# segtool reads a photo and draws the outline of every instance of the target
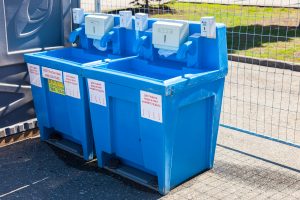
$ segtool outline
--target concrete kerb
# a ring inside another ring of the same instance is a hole
[[[278,60],[261,58],[250,57],[248,56],[243,56],[235,54],[229,54],[228,57],[229,60],[237,62],[246,63],[250,64],[263,66],[276,68],[281,69],[288,69],[294,71],[300,72],[300,63],[295,63],[282,61]]]

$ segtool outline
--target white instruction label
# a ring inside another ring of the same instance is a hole
[[[80,93],[79,84],[78,75],[73,74],[65,72],[63,72],[64,81],[65,89],[65,95],[79,99],[80,99]]]
[[[135,16],[135,30],[138,31],[146,31],[144,30],[148,29],[148,14],[142,13],[136,13]]]
[[[42,75],[44,78],[54,80],[59,82],[63,82],[62,79],[62,71],[58,70],[45,67],[42,67]]]
[[[132,29],[132,11],[121,11],[119,12],[120,18],[120,27],[123,27],[127,29]]]
[[[89,92],[90,102],[93,103],[106,107],[106,97],[105,86],[105,82],[91,79],[88,79],[88,84]]]
[[[40,72],[40,67],[37,65],[32,64],[28,63],[27,66],[28,66],[28,70],[30,78],[30,82],[31,84],[36,86],[38,87],[42,87]]]
[[[152,120],[158,122],[162,123],[162,99],[161,95],[159,95],[151,93],[144,91],[140,91],[141,110],[141,116],[144,118]]]
[[[216,22],[215,17],[202,17],[201,20],[201,36],[204,37],[211,38],[215,39],[216,37]]]

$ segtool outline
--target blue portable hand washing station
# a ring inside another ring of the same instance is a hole
[[[139,56],[118,61],[112,61],[105,65],[100,65],[96,67],[87,67],[83,69],[83,75],[87,83],[90,112],[96,153],[99,167],[107,169],[149,187],[157,190],[162,194],[166,194],[173,188],[190,178],[213,167],[225,77],[228,72],[226,38],[226,26],[218,23],[215,28],[215,38],[210,38],[203,36],[200,23],[168,20],[149,19],[146,30],[137,32],[138,39],[135,43],[135,50],[139,52]]]
[[[24,56],[27,63],[31,81],[33,98],[40,131],[41,140],[48,142],[74,154],[81,156],[86,160],[94,159],[94,149],[87,94],[84,78],[82,76],[82,69],[86,67],[107,65],[107,62],[121,59],[126,56],[133,56],[133,48],[126,44],[126,41],[133,43],[136,37],[134,31],[119,27],[119,16],[102,14],[92,15],[84,15],[80,9],[76,9],[81,13],[82,20],[74,16],[74,22],[81,25],[70,34],[69,40],[74,43],[79,37],[79,43],[77,47],[73,47],[28,54]]]

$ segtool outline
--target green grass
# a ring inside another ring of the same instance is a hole
[[[182,19],[195,21],[199,21],[202,16],[215,16],[217,21],[218,22],[225,23],[227,27],[227,38],[229,53],[237,54],[261,58],[269,58],[273,59],[300,63],[300,37],[299,20],[300,14],[299,10],[291,8],[280,8],[262,7],[250,6],[230,5],[210,4],[188,3],[171,2],[173,3],[164,4],[164,9],[153,9],[157,13],[153,13],[152,17],[176,19]]]

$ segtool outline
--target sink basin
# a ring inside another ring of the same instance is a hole
[[[184,77],[186,75],[190,75],[208,72],[207,70],[195,69],[186,67],[182,64],[177,62],[169,62],[171,61],[166,62],[162,61],[158,62],[150,62],[137,58],[133,58],[129,59],[125,59],[117,62],[111,62],[107,65],[103,66],[97,66],[103,68],[114,71],[136,76],[154,80],[160,82],[164,82],[171,79]]]
[[[71,65],[83,66],[98,65],[103,62],[104,62],[105,59],[117,59],[120,57],[113,55],[97,51],[81,49],[77,48],[64,48],[62,49],[54,50],[42,52],[31,54],[28,56],[34,57],[40,60],[46,60],[64,63]]]

